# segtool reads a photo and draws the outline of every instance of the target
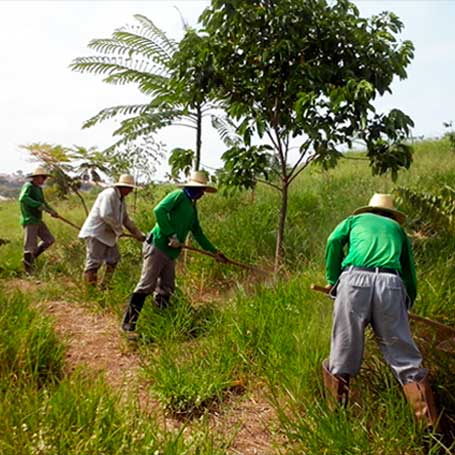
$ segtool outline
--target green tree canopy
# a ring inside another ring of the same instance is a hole
[[[354,4],[346,0],[212,0],[211,6],[204,11],[201,20],[213,54],[214,80],[228,113],[238,124],[237,132],[243,137],[244,145],[232,145],[225,155],[229,183],[247,187],[255,183],[250,179],[261,172],[261,162],[264,166],[264,177],[269,179],[270,163],[275,160],[264,158],[265,147],[251,144],[256,137],[265,138],[271,155],[278,163],[279,174],[274,186],[282,192],[282,202],[276,248],[276,268],[282,254],[289,186],[308,164],[317,161],[327,168],[335,165],[342,155],[343,148],[355,139],[364,140],[373,173],[381,174],[390,171],[395,178],[398,170],[410,166],[412,159],[411,149],[404,142],[413,124],[409,117],[396,108],[387,114],[377,113],[372,101],[389,91],[394,77],[406,78],[406,68],[413,56],[413,45],[410,41],[399,42],[398,37],[403,25],[395,14],[386,12],[370,18],[362,18]],[[298,157],[291,163],[291,142],[298,141]],[[255,168],[255,172],[244,172],[249,167]]]

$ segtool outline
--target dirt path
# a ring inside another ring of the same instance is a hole
[[[103,374],[107,382],[113,389],[118,390],[123,398],[131,400],[133,396],[145,411],[152,414],[168,428],[178,428],[182,423],[164,414],[158,402],[152,399],[147,392],[148,385],[140,375],[141,359],[119,329],[117,318],[109,314],[95,314],[78,304],[64,301],[40,302],[40,306],[55,320],[55,331],[67,342],[66,367],[68,374],[80,367],[88,368],[95,373]],[[212,413],[209,420],[213,431],[224,435],[229,439],[235,434],[230,449],[231,453],[237,455],[266,455],[272,453],[270,424],[274,419],[274,411],[258,391],[247,396],[234,396],[228,405],[223,407],[221,411]]]

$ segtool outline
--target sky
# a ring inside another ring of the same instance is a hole
[[[195,25],[200,14],[210,3],[204,0],[12,0],[0,0],[0,173],[27,172],[36,167],[19,145],[42,142],[67,146],[77,145],[102,149],[114,143],[112,133],[116,127],[114,120],[88,129],[81,129],[83,122],[105,107],[122,104],[132,104],[146,101],[134,86],[116,86],[103,83],[101,76],[77,73],[68,68],[74,58],[94,54],[86,45],[94,38],[109,38],[115,29],[135,22],[133,14],[144,14],[171,37],[181,39],[183,29],[181,15],[189,25]],[[408,77],[405,81],[396,80],[392,86],[393,93],[376,102],[379,110],[401,109],[415,121],[414,136],[436,137],[444,133],[443,122],[455,120],[455,0],[359,0],[355,2],[364,17],[386,10],[395,12],[406,26],[400,38],[412,40],[416,48],[414,60],[408,68]],[[192,148],[194,140],[192,132],[184,128],[172,127],[158,133],[158,139],[166,144],[168,151],[175,147]],[[217,168],[223,147],[215,132],[206,127],[203,139],[203,165]]]

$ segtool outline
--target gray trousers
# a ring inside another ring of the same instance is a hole
[[[94,237],[86,237],[86,259],[84,271],[97,270],[101,267],[104,262],[107,264],[115,266],[119,262],[120,258],[120,254],[117,244],[111,247],[101,242]]]
[[[384,358],[391,368],[395,376],[402,385],[407,383],[421,380],[426,374],[426,370],[421,367],[422,357],[411,336],[407,312],[407,303],[408,299],[404,285],[400,277],[393,274],[354,270],[344,271],[341,275],[338,284],[334,310],[329,367],[331,374],[342,374],[355,375],[360,369],[364,348],[364,332],[367,325],[371,325]]]
[[[136,286],[134,293],[150,294],[154,293],[168,299],[175,290],[175,260],[171,259],[164,253],[152,244],[144,241],[142,250],[143,260],[141,275],[140,279]]]
[[[38,251],[41,252],[45,250],[55,242],[55,239],[44,222],[36,224],[29,224],[24,226],[24,253],[31,253],[34,257]],[[42,240],[38,246],[38,238]]]

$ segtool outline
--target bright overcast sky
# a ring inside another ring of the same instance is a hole
[[[82,130],[82,123],[103,108],[114,105],[140,102],[144,100],[135,87],[114,86],[103,83],[100,76],[73,72],[67,67],[74,58],[92,54],[86,45],[92,38],[109,38],[115,29],[134,21],[133,14],[145,15],[170,36],[179,39],[182,33],[181,13],[187,23],[194,25],[199,15],[210,2],[202,0],[151,0],[135,1],[113,0],[47,0],[0,0],[0,129],[0,173],[10,173],[20,169],[28,172],[33,166],[18,145],[36,142],[44,142],[69,146],[73,145],[105,147],[113,143],[112,132],[116,125],[112,122]],[[394,82],[392,96],[388,96],[377,104],[383,109],[399,108],[412,117],[415,123],[414,136],[435,137],[444,133],[443,121],[455,120],[455,27],[455,0],[357,0],[362,15],[370,15],[385,10],[394,11],[406,25],[401,38],[412,40],[416,48],[416,55],[408,70],[408,80]],[[159,137],[171,149],[175,147],[193,147],[193,135],[184,129],[173,128],[163,132]],[[224,150],[215,133],[205,128],[203,162],[211,167],[217,164],[216,157]]]

